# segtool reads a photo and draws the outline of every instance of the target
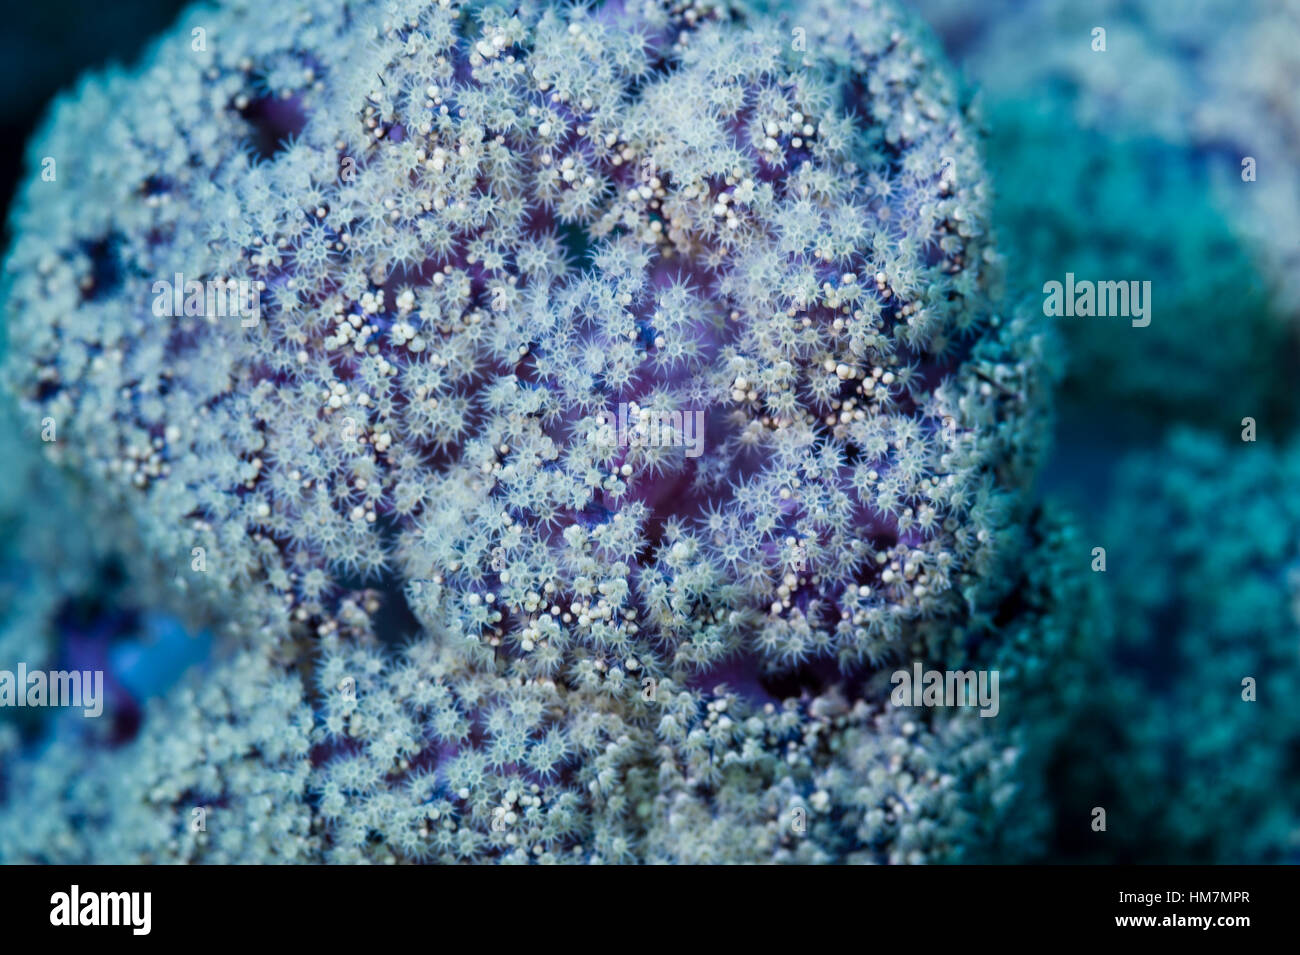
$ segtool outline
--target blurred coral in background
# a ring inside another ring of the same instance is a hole
[[[1055,0],[972,5],[941,0],[909,0],[934,28],[978,94],[989,135],[988,161],[996,189],[993,222],[1026,295],[1071,270],[1083,276],[1151,278],[1160,312],[1149,328],[1131,333],[1086,320],[1065,320],[1068,364],[1055,451],[1044,486],[1072,501],[1091,537],[1109,547],[1104,591],[1115,640],[1103,686],[1061,760],[1062,789],[1124,806],[1131,822],[1073,850],[1092,862],[1297,862],[1300,824],[1300,639],[1294,601],[1300,491],[1294,471],[1300,319],[1300,5],[1292,0],[1115,0],[1086,4]],[[1247,677],[1257,683],[1256,702],[1243,700]],[[1096,28],[1105,29],[1105,52],[1093,48]]]

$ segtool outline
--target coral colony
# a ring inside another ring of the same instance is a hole
[[[1017,801],[1033,784],[1034,755],[1016,678],[1048,679],[1073,646],[1079,589],[1065,580],[1064,555],[1082,546],[1056,517],[1030,512],[1024,495],[1045,440],[1051,323],[1003,308],[980,159],[960,94],[934,51],[890,1],[832,0],[802,5],[787,18],[733,3],[630,1],[595,9],[408,1],[230,3],[190,11],[134,71],[92,76],[57,104],[29,156],[57,158],[57,178],[28,183],[17,205],[2,290],[10,326],[4,373],[33,441],[44,418],[58,425],[43,454],[88,492],[80,532],[111,527],[131,598],[214,635],[208,666],[149,702],[136,733],[113,744],[65,722],[39,757],[11,748],[0,815],[0,858],[48,861],[920,862],[976,858],[998,838],[1031,843],[1044,820]],[[1000,670],[1003,712],[892,705],[888,674],[912,666]],[[155,309],[155,287],[176,277],[257,289],[259,322]]]
[[[1114,707],[1142,758],[1125,761],[1136,770],[1123,779],[1124,800],[1147,839],[1177,847],[1173,862],[1199,858],[1219,862],[1293,862],[1300,858],[1300,791],[1252,784],[1259,779],[1285,784],[1300,773],[1300,500],[1300,443],[1251,446],[1231,437],[1246,454],[1223,447],[1223,437],[1179,428],[1160,447],[1128,458],[1119,472],[1119,501],[1109,516],[1111,536],[1123,529],[1133,535],[1132,564],[1146,570],[1120,576],[1117,610],[1127,621],[1125,651],[1156,660],[1149,674],[1116,683]],[[1153,708],[1151,684],[1168,681],[1174,685],[1174,702]],[[1186,618],[1178,642],[1166,639],[1161,621],[1176,612]],[[1224,613],[1225,591],[1241,613]],[[1156,552],[1159,541],[1167,542],[1168,554]]]

